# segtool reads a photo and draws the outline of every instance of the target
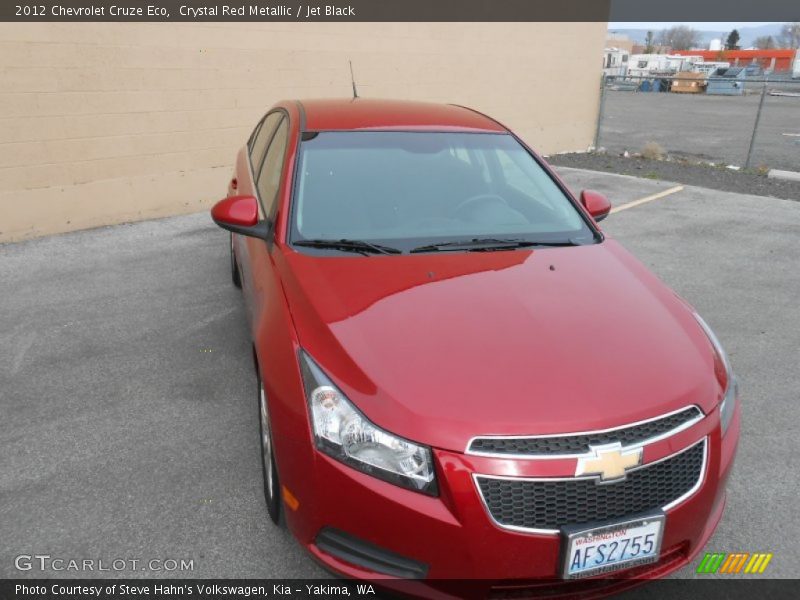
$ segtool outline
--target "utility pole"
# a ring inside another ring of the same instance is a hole
[[[603,117],[606,85],[606,74],[604,72],[601,78],[601,85],[599,106],[596,129],[594,140],[594,149],[596,152],[599,147],[600,130]]]
[[[762,88],[761,95],[755,120],[746,160],[745,167],[747,169],[751,168],[752,157],[756,136],[765,99],[767,87],[767,84],[765,80]]]

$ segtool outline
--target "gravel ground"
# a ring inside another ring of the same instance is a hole
[[[760,90],[749,89],[746,96],[724,96],[700,94],[606,92],[598,146],[618,154],[626,150],[632,153],[641,151],[648,142],[656,142],[666,150],[669,155],[695,161],[720,163],[744,166],[746,161],[760,99]],[[751,166],[800,171],[800,98],[766,95],[753,150]],[[794,91],[800,91],[800,81],[782,85]],[[780,86],[769,84],[769,90]]]
[[[800,182],[793,182],[768,178],[764,175],[751,171],[738,171],[722,167],[667,160],[654,160],[637,157],[626,157],[605,153],[571,153],[554,155],[547,158],[548,162],[553,165],[629,175],[656,180],[672,181],[687,185],[694,185],[717,190],[800,201]]]

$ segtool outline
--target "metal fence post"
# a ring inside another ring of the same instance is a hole
[[[762,110],[766,94],[767,86],[766,80],[763,85],[755,121],[746,159],[745,168],[748,169],[751,167],[751,163],[755,140]]]
[[[606,83],[606,75],[604,71],[601,78],[601,85],[599,105],[596,130],[594,140],[594,149],[596,152],[599,147],[600,130],[602,121],[605,97]]]

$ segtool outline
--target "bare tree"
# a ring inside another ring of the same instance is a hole
[[[699,46],[700,38],[700,33],[696,30],[690,27],[683,25],[669,28],[661,31],[659,35],[659,43],[671,47],[675,50],[687,50]]]
[[[795,49],[800,48],[800,23],[797,22],[793,23],[785,23],[782,27],[778,40],[781,47]]]
[[[775,49],[776,45],[775,41],[773,37],[769,35],[757,37],[754,41],[754,47],[758,49]]]

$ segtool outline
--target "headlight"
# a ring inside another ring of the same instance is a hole
[[[695,312],[694,316],[706,334],[713,347],[716,354],[715,363],[715,371],[724,389],[724,394],[720,406],[720,417],[723,436],[728,428],[734,413],[738,396],[738,383],[730,365],[728,358],[718,339],[706,322]]]
[[[305,391],[309,405],[311,420],[316,446],[319,450],[348,465],[376,477],[400,486],[431,495],[437,495],[437,489],[431,451],[428,447],[416,444],[387,432],[372,424],[338,389],[309,356],[300,350],[299,358]]]

